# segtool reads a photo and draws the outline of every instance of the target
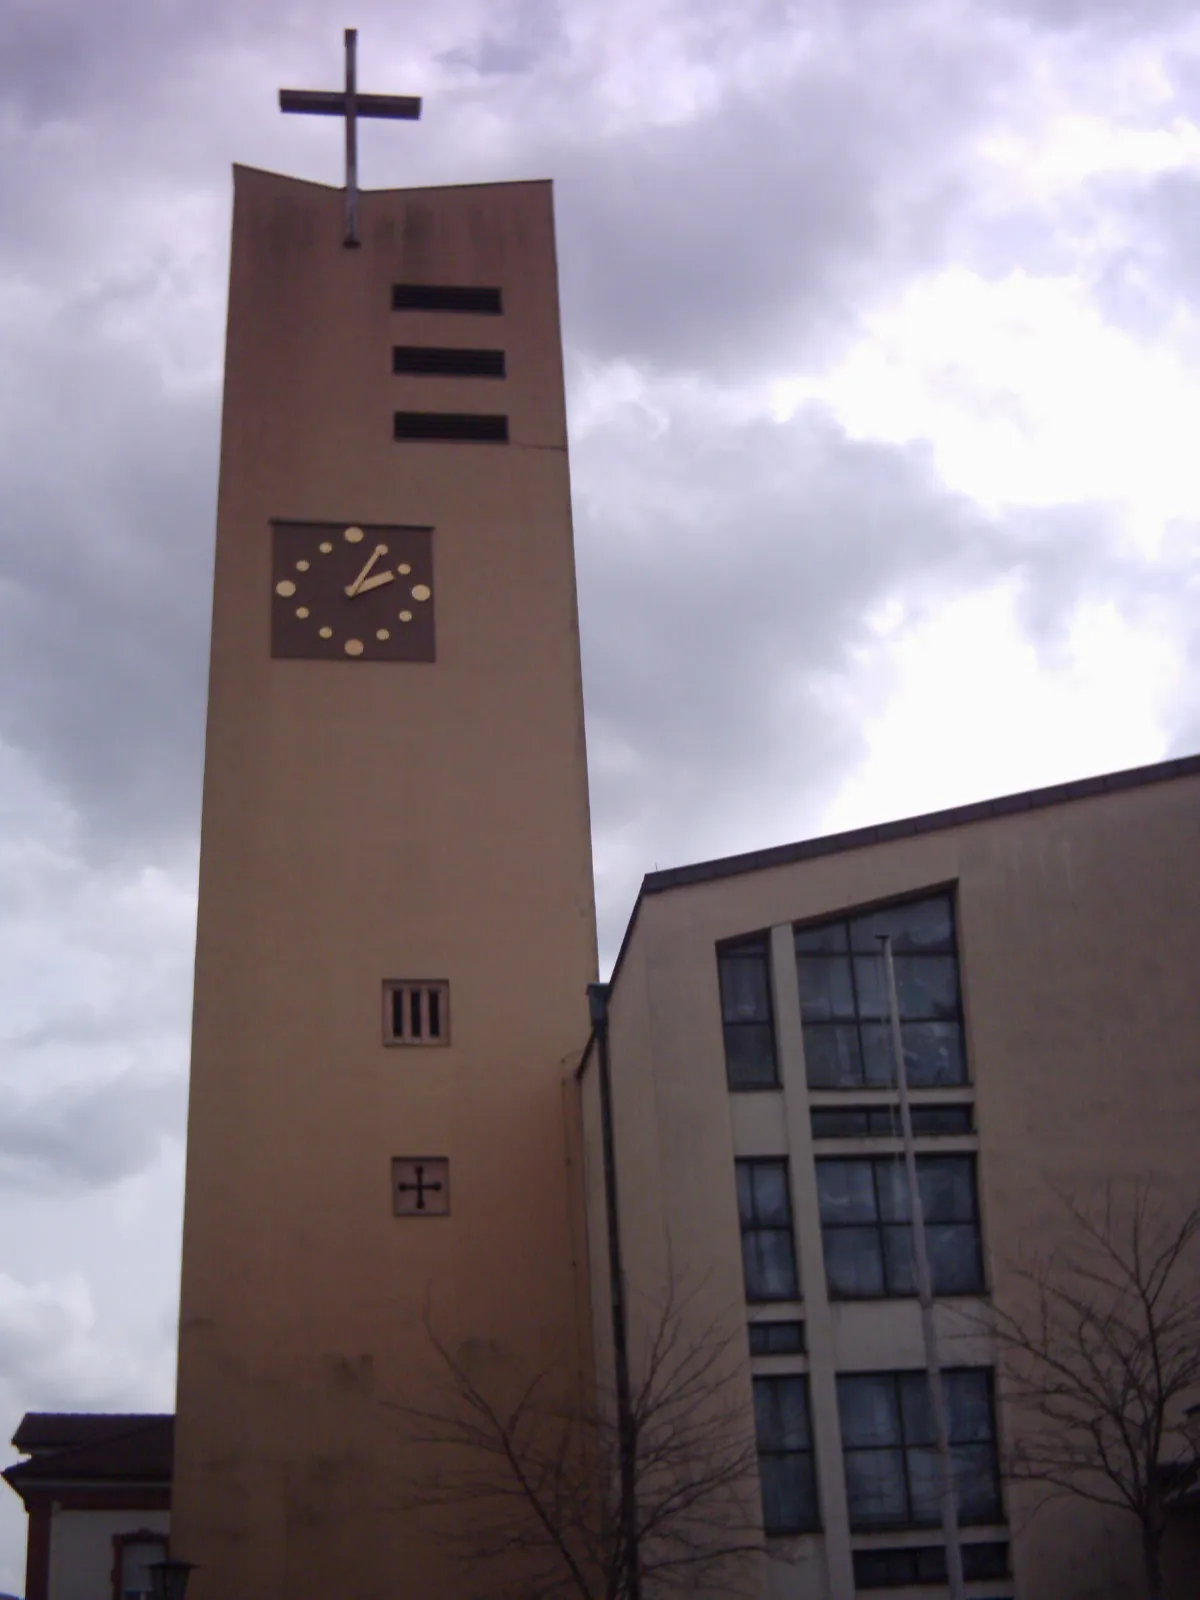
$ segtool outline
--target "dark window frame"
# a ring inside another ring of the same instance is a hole
[[[775,1005],[772,981],[770,939],[767,933],[722,944],[717,946],[718,988],[725,1055],[727,1088],[735,1093],[776,1092],[781,1088]],[[730,1001],[726,978],[726,962],[745,961],[757,957],[762,964],[766,1009],[765,1017],[727,1017]],[[750,1030],[763,1030],[767,1032],[770,1047],[771,1075],[769,1080],[755,1081],[735,1078],[734,1062],[740,1052],[731,1049],[731,1033],[735,1036]]]
[[[790,1318],[750,1322],[748,1326],[749,1354],[753,1358],[799,1355],[807,1354],[805,1320]],[[771,1348],[772,1336],[775,1335],[776,1348]]]
[[[758,1458],[762,1497],[764,1533],[769,1538],[796,1537],[820,1531],[821,1527],[816,1457],[812,1433],[812,1420],[808,1378],[806,1374],[755,1375],[752,1380],[754,1400],[756,1453]],[[762,1438],[760,1396],[777,1393],[790,1386],[802,1392],[806,1439],[802,1445],[764,1444]],[[811,1492],[808,1504],[801,1509],[797,1519],[773,1523],[768,1514],[769,1500],[763,1462],[799,1462],[804,1466]]]
[[[953,1025],[957,1031],[959,1077],[924,1083],[920,1074],[909,1069],[909,1088],[957,1088],[970,1086],[971,1078],[967,1056],[956,896],[952,885],[931,888],[882,903],[855,908],[842,914],[793,924],[793,946],[802,997],[806,986],[800,973],[801,960],[831,964],[838,961],[847,962],[852,1013],[844,1017],[805,1017],[802,998],[801,1019],[805,1048],[808,1088],[823,1092],[855,1092],[873,1088],[895,1088],[895,1077],[890,1058],[890,1043],[884,1046],[888,1067],[885,1078],[868,1077],[869,1051],[863,1029],[880,1028],[887,1020],[865,1013],[860,987],[858,963],[875,952],[855,944],[855,929],[876,917],[937,901],[945,901],[950,925],[949,941],[926,947],[894,950],[898,969],[907,957],[950,957],[954,960],[955,1002],[952,1016],[933,1012],[929,1017],[907,1017],[903,1014],[904,990],[901,981],[902,1037],[907,1027]],[[813,1079],[815,1053],[808,1046],[822,1031],[832,1034],[837,1030],[852,1030],[859,1077],[852,1081],[825,1082]],[[796,941],[826,932],[843,937],[841,947],[820,951],[794,949]]]
[[[947,1583],[945,1546],[941,1545],[921,1546],[878,1547],[853,1550],[852,1555],[856,1590],[869,1591],[873,1589]],[[965,1580],[971,1583],[1011,1577],[1009,1544],[1007,1540],[965,1541],[961,1546]]]
[[[735,1179],[744,1171],[772,1167],[781,1169],[786,1200],[786,1222],[765,1224],[755,1215],[747,1216],[742,1204],[742,1184],[737,1182],[737,1200],[746,1298],[748,1304],[769,1304],[800,1299],[800,1288],[790,1183],[790,1164],[787,1157],[751,1157],[735,1159]],[[783,1236],[787,1239],[790,1280],[788,1290],[778,1293],[752,1292],[752,1265],[755,1255],[747,1246],[747,1239],[757,1239],[763,1235]],[[748,1186],[751,1199],[751,1210],[755,1210],[754,1187],[752,1181]]]
[[[901,1138],[899,1105],[844,1106],[812,1106],[809,1114],[813,1140],[848,1139]],[[937,1103],[915,1102],[910,1109],[914,1138],[967,1138],[975,1136],[974,1103],[969,1101]],[[939,1127],[929,1125],[948,1113],[962,1113],[963,1127]],[[861,1126],[843,1131],[820,1131],[835,1119],[840,1119],[847,1124],[854,1118],[861,1118]]]
[[[912,1456],[918,1452],[929,1453],[933,1447],[926,1441],[910,1441],[907,1437],[902,1385],[912,1388],[929,1383],[926,1369],[912,1369],[841,1373],[836,1377],[839,1411],[843,1437],[843,1466],[846,1477],[850,1529],[852,1533],[872,1533],[936,1527],[939,1521],[938,1507],[932,1504],[929,1515],[918,1518],[914,1511]],[[901,1520],[887,1516],[865,1519],[852,1508],[853,1495],[849,1469],[851,1456],[899,1455],[903,1473],[905,1515]],[[847,1432],[842,1400],[849,1383],[888,1381],[892,1396],[892,1420],[898,1442],[859,1446],[845,1444]],[[948,1397],[951,1449],[989,1447],[989,1463],[994,1515],[963,1517],[960,1497],[959,1526],[1001,1526],[1005,1522],[998,1450],[994,1368],[983,1367],[950,1367],[942,1369],[942,1380],[948,1385],[965,1376],[981,1376],[985,1381],[990,1432],[988,1439],[954,1439],[953,1404]]]
[[[909,1235],[908,1259],[911,1263],[911,1221],[886,1218],[880,1175],[884,1168],[904,1174],[900,1155],[855,1155],[817,1157],[814,1164],[818,1181],[818,1203],[819,1207],[821,1168],[870,1166],[874,1219],[830,1220],[819,1214],[829,1296],[830,1300],[843,1301],[915,1298],[917,1292],[915,1278],[904,1288],[896,1288],[891,1277],[895,1258],[889,1247],[890,1236]],[[987,1293],[987,1278],[984,1258],[982,1222],[980,1213],[976,1156],[973,1152],[921,1152],[916,1155],[919,1179],[923,1167],[928,1171],[933,1164],[964,1163],[968,1166],[972,1216],[964,1218],[925,1220],[927,1236],[931,1229],[973,1229],[978,1275],[973,1286],[947,1289],[938,1285],[936,1255],[930,1261],[933,1292],[938,1298],[973,1297]],[[878,1292],[852,1293],[828,1283],[830,1251],[826,1234],[873,1232],[883,1288]],[[907,1204],[907,1178],[900,1188]]]

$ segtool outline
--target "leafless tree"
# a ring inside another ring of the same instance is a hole
[[[469,1355],[452,1350],[426,1322],[442,1379],[440,1398],[427,1410],[405,1409],[407,1433],[439,1458],[436,1470],[410,1488],[415,1503],[446,1512],[444,1532],[464,1560],[493,1570],[496,1589],[546,1600],[647,1600],[714,1587],[729,1595],[753,1588],[754,1565],[763,1555],[755,1446],[744,1404],[728,1385],[736,1367],[733,1336],[717,1327],[695,1334],[685,1309],[672,1296],[650,1327],[630,1400],[633,1473],[620,1472],[621,1435],[614,1409],[602,1395],[596,1405],[578,1401],[578,1381],[558,1362],[504,1385],[477,1375]],[[633,1484],[633,1517],[621,1500],[623,1482]]]
[[[1200,1399],[1200,1203],[1182,1211],[1166,1206],[1152,1181],[1106,1186],[1095,1201],[1060,1195],[1067,1222],[1063,1246],[1018,1271],[1015,1309],[996,1312],[1007,1390],[1019,1413],[1009,1472],[1014,1479],[1040,1483],[1131,1514],[1138,1520],[1149,1600],[1163,1600],[1162,1545],[1172,1510],[1200,1481],[1200,1440],[1188,1412]]]

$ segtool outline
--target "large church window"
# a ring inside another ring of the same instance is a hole
[[[799,1292],[796,1265],[790,1196],[788,1164],[785,1159],[739,1159],[735,1164],[746,1295],[749,1302],[797,1298]]]
[[[795,928],[794,939],[808,1084],[815,1089],[885,1087],[895,1084],[886,981],[879,937],[886,933],[892,938],[902,1039],[909,1084],[915,1088],[957,1085],[966,1080],[953,900],[948,892],[860,914]]]
[[[731,1090],[772,1089],[779,1085],[777,1068],[767,938],[762,937],[718,950],[718,965],[728,1085]]]
[[[827,1279],[831,1298],[911,1297],[916,1293],[909,1194],[903,1160],[890,1157],[819,1159],[815,1164]],[[982,1250],[972,1155],[918,1155],[917,1168],[933,1292],[939,1296],[978,1293],[984,1289]]]

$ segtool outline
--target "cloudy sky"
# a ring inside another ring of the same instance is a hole
[[[360,27],[360,86],[425,95],[425,120],[362,129],[365,186],[550,176],[556,180],[599,901],[608,960],[644,870],[1200,749],[1197,523],[1200,515],[1200,31],[1185,0],[636,0],[360,0],[353,16],[304,0],[0,0],[0,1431],[29,1409],[170,1406],[200,774],[231,162],[340,182],[337,125],[278,115],[277,86],[337,86],[344,24]],[[23,1518],[0,1494],[0,1588],[21,1589]]]

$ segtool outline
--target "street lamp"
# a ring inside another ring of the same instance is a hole
[[[150,1565],[152,1588],[152,1600],[184,1600],[191,1572],[197,1564],[175,1559],[165,1559]]]

